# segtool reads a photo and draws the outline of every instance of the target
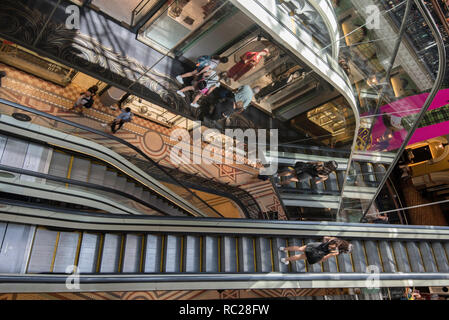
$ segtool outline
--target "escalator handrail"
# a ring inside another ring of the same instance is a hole
[[[129,199],[135,202],[137,202],[158,212],[165,216],[169,215],[150,203],[125,192],[111,188],[105,186],[82,181],[70,179],[39,172],[32,171],[20,168],[13,167],[0,164],[0,171],[4,171],[31,176],[48,180],[75,185],[101,191],[103,191],[121,196]],[[188,214],[192,216],[191,212]]]
[[[127,141],[105,132],[94,129],[81,124],[76,123],[50,114],[22,105],[17,103],[0,98],[0,103],[31,113],[56,121],[69,125],[73,127],[87,131],[104,137],[113,140],[130,148],[136,152],[143,157],[169,177],[180,186],[197,199],[198,199],[207,207],[219,216],[222,217],[224,216],[221,214],[199,197],[193,192],[170,174],[161,166],[138,148]],[[173,202],[178,208],[179,206],[177,203],[170,199],[167,199]]]

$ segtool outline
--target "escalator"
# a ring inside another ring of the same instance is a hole
[[[222,215],[180,181],[175,178],[165,169],[132,144],[119,138],[101,131],[83,125],[5,100],[0,99],[0,132],[3,136],[0,146],[7,151],[4,156],[6,160],[0,164],[7,166],[0,170],[12,171],[10,166],[50,176],[40,178],[56,181],[61,185],[63,179],[70,179],[64,183],[78,184],[82,182],[98,186],[108,189],[109,193],[114,190],[121,194],[121,198],[129,196],[138,202],[152,203],[150,207],[164,214],[177,216],[181,215],[194,216],[222,217]],[[29,172],[15,170],[15,174],[30,175]],[[37,159],[39,154],[43,157],[47,155],[47,159]],[[29,159],[33,164],[27,165]],[[133,163],[126,159],[134,159]]]
[[[268,153],[268,160],[277,156],[280,167],[293,166],[298,161],[306,162],[323,161],[325,162],[333,160],[338,163],[338,169],[329,175],[329,179],[316,185],[316,178],[291,183],[278,188],[285,206],[290,206],[316,208],[338,209],[348,162],[349,155],[349,151],[318,147],[290,145],[288,146],[281,146],[281,151],[274,153]],[[353,154],[353,164],[346,179],[354,181],[354,186],[345,188],[344,193],[345,197],[356,199],[371,199],[378,187],[379,182],[382,180],[388,167],[394,159],[394,154],[390,154],[386,152],[375,154],[371,151],[368,155],[360,151]]]
[[[81,289],[85,284],[102,291],[107,283],[109,290],[136,289],[173,289],[276,288],[299,287],[303,288],[346,287],[357,287],[359,283],[367,281],[372,274],[376,272],[381,287],[403,286],[412,284],[417,286],[425,282],[427,286],[437,283],[441,285],[449,283],[449,228],[439,227],[377,225],[280,221],[262,221],[235,219],[223,219],[161,218],[145,216],[95,215],[91,220],[81,223],[82,215],[75,213],[62,213],[55,209],[49,217],[37,206],[25,206],[4,202],[0,211],[0,250],[0,291],[13,292],[26,283],[30,290],[38,288],[40,292],[58,290],[63,291],[69,267],[75,265],[80,273]],[[284,254],[277,249],[281,246],[304,245],[310,242],[319,241],[324,235],[348,239],[353,245],[353,253],[340,255],[321,263],[311,265],[301,260],[285,265],[279,260]]]
[[[66,202],[79,203],[82,198],[84,203],[93,202],[92,206],[116,213],[182,216],[188,214],[161,197],[155,192],[143,184],[121,172],[114,167],[98,159],[90,158],[74,152],[69,152],[60,148],[48,146],[5,135],[0,135],[0,170],[4,173],[10,173],[15,178],[12,182],[10,177],[0,177],[1,191],[8,193],[18,193],[17,188],[20,188],[21,194],[51,200],[61,200],[62,196]],[[39,173],[40,179],[35,173]],[[55,190],[55,186],[60,188]]]

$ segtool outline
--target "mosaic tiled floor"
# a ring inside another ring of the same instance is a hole
[[[253,166],[245,164],[185,164],[174,166],[170,159],[170,154],[172,147],[179,142],[169,139],[174,128],[169,129],[142,118],[134,117],[132,123],[127,123],[116,135],[136,146],[162,165],[169,167],[175,167],[185,172],[195,174],[234,186],[240,187],[249,192],[256,200],[263,211],[277,211],[280,219],[287,219],[270,182],[257,180],[258,170]],[[58,116],[67,118],[74,122],[81,123],[99,130],[105,130],[100,124],[111,122],[119,112],[102,105],[97,98],[92,109],[85,110],[83,117],[68,111],[81,92],[86,89],[71,84],[64,88],[0,63],[0,70],[6,70],[7,76],[2,81],[2,87],[0,91],[0,97]]]

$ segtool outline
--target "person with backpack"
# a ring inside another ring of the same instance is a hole
[[[308,264],[314,264],[322,262],[334,256],[337,256],[342,253],[350,253],[352,250],[352,245],[347,241],[334,237],[324,237],[322,242],[312,242],[300,247],[298,246],[280,247],[279,250],[286,253],[289,251],[294,251],[301,252],[300,254],[291,256],[286,258],[280,258],[281,262],[287,265],[292,261],[294,261],[302,259],[306,260]]]
[[[119,130],[120,130],[123,125],[127,122],[131,122],[133,115],[130,108],[126,107],[109,125],[110,125],[112,133],[114,133],[114,134]],[[105,127],[109,124],[102,124],[103,127]]]
[[[199,104],[197,103],[201,97],[211,94],[216,88],[220,86],[220,77],[215,70],[209,70],[209,71],[197,75],[191,86],[184,87],[183,89],[176,91],[180,96],[185,97],[185,92],[190,91],[198,91],[198,93],[191,104],[192,107],[197,108],[199,107]]]
[[[6,76],[6,72],[1,70],[0,71],[0,88],[1,86],[1,79]]]
[[[329,174],[335,171],[338,167],[337,161],[319,162],[312,162],[308,163],[299,161],[295,163],[294,168],[289,167],[289,170],[279,173],[279,177],[286,176],[290,177],[280,183],[280,186],[288,184],[292,182],[298,182],[309,179],[314,178],[319,178],[314,182],[317,184],[325,181],[329,178]]]
[[[196,76],[206,72],[210,70],[215,70],[219,64],[220,63],[227,63],[229,58],[225,57],[221,57],[217,55],[211,56],[209,56],[205,55],[198,58],[197,62],[196,67],[193,71],[180,75],[176,76],[176,80],[182,84],[184,84],[184,78],[186,78]]]
[[[82,114],[82,109],[83,107],[87,109],[91,108],[93,106],[94,100],[94,95],[95,97],[97,90],[98,92],[98,87],[96,86],[92,86],[85,92],[81,93],[79,98],[75,101],[74,105],[70,110],[70,111],[74,111],[80,114]]]

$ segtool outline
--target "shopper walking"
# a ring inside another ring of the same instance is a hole
[[[209,56],[202,56],[198,58],[197,62],[196,67],[197,68],[192,71],[181,75],[176,76],[176,80],[182,84],[184,84],[184,78],[192,77],[206,72],[209,71],[215,70],[220,63],[227,63],[229,58],[225,57],[221,57],[217,55],[215,55],[211,57]]]
[[[122,128],[123,125],[128,122],[131,122],[133,115],[130,108],[128,107],[126,107],[112,122],[110,125],[112,133],[116,134],[115,133]],[[108,124],[103,124],[103,126],[106,126]]]
[[[82,112],[83,108],[84,108],[88,109],[92,107],[94,102],[94,97],[98,91],[98,87],[96,85],[91,87],[86,91],[81,93],[80,96],[75,102],[73,106],[69,111],[74,111],[80,114],[84,113]]]
[[[324,237],[322,242],[313,242],[301,247],[297,246],[281,247],[278,249],[283,252],[293,251],[302,252],[299,254],[295,255],[285,258],[280,258],[281,262],[288,265],[290,261],[294,261],[302,259],[306,260],[309,264],[313,264],[317,263],[322,262],[334,256],[337,256],[342,253],[350,253],[352,250],[352,245],[347,241],[334,237]]]

